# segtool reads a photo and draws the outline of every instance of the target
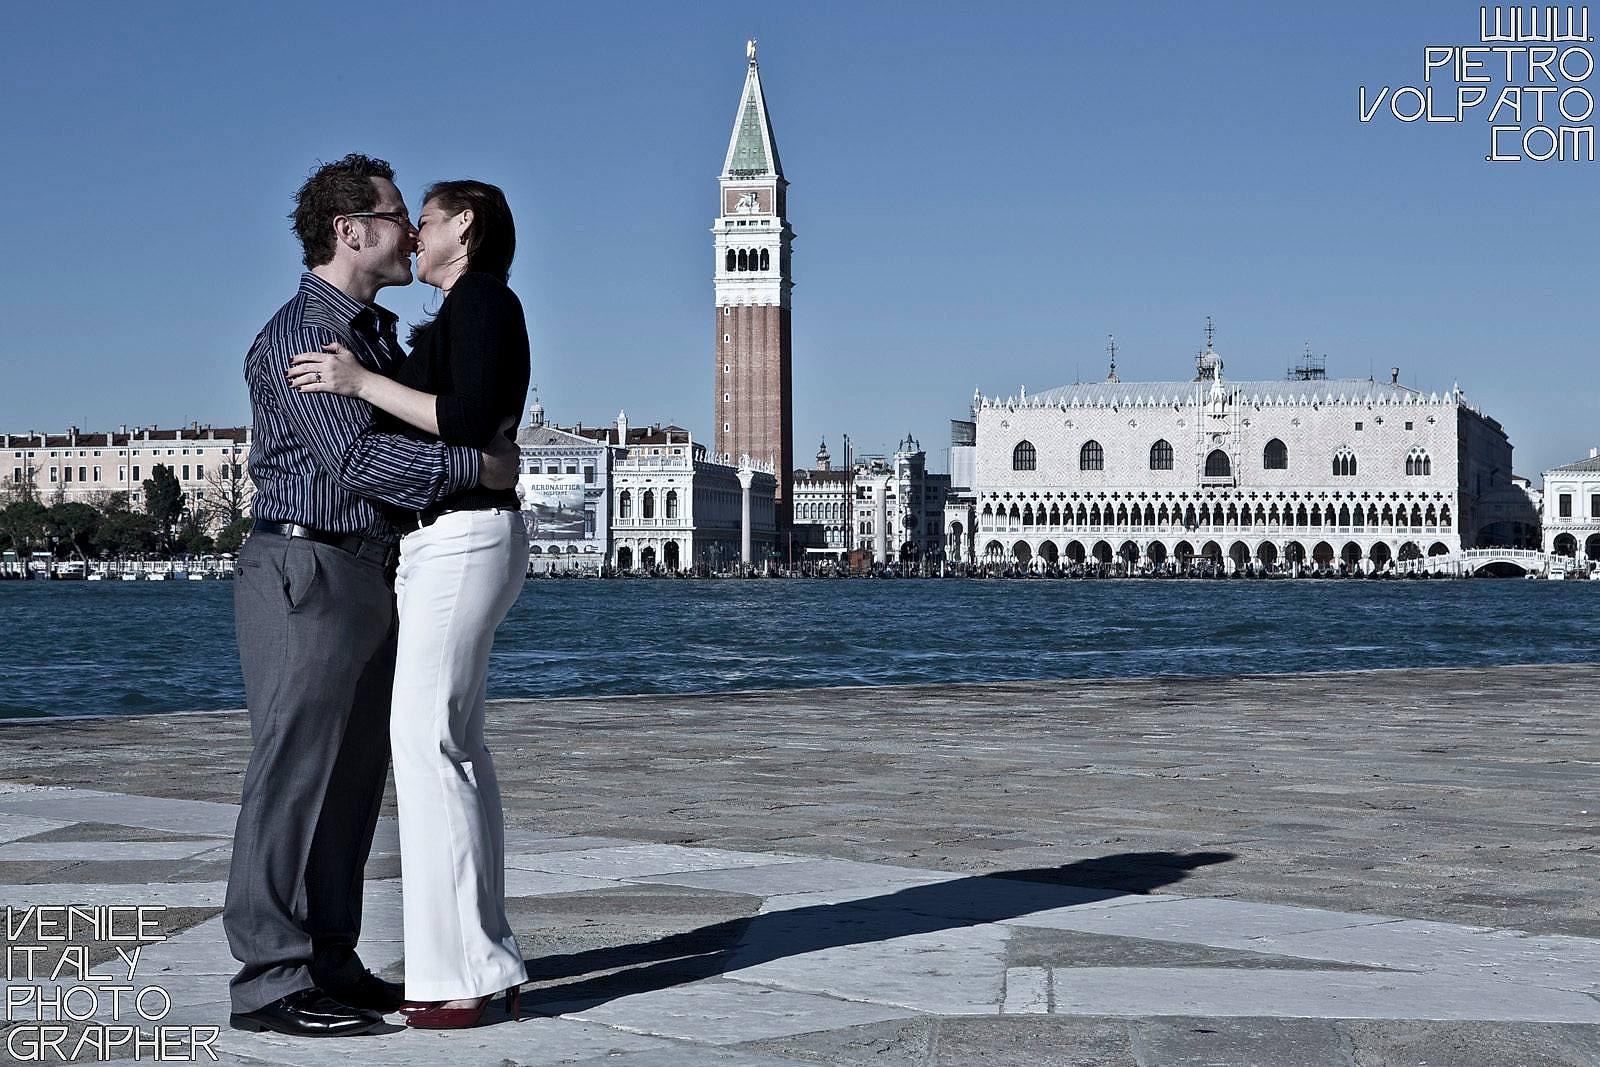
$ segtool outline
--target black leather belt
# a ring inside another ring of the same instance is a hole
[[[333,547],[361,559],[376,563],[387,569],[393,567],[397,559],[397,546],[391,543],[361,536],[357,534],[344,534],[324,531],[296,524],[255,519],[252,528],[253,532],[271,534],[291,538],[302,538]]]
[[[489,510],[505,510],[500,505],[490,505],[478,507],[441,507],[437,505],[417,512],[408,512],[405,516],[394,521],[395,528],[402,537],[420,529],[430,526],[442,516],[462,511]]]

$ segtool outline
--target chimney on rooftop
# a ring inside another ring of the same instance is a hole
[[[1391,367],[1391,384],[1399,385],[1398,384],[1400,369],[1397,367]]]

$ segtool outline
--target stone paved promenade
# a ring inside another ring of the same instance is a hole
[[[534,974],[533,1018],[447,1035],[401,1030],[325,1043],[223,1031],[216,1044],[227,1064],[614,1064],[647,1067],[838,1065],[1534,1065],[1600,1063],[1600,903],[1595,896],[1600,797],[1596,666],[1205,679],[1038,683],[497,703],[490,723],[508,804],[510,912]],[[0,893],[6,904],[164,904],[167,939],[144,948],[137,981],[164,985],[176,1004],[165,1024],[225,1024],[229,958],[218,920],[248,729],[243,715],[24,722],[0,726]],[[368,875],[367,963],[397,978],[401,960],[395,827],[386,816]]]

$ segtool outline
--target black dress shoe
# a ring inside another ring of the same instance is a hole
[[[233,1029],[254,1032],[269,1031],[303,1037],[332,1037],[362,1034],[383,1023],[382,1016],[373,1011],[351,1007],[332,999],[319,989],[314,988],[293,993],[252,1012],[230,1014],[230,1025]]]
[[[322,987],[327,994],[343,1004],[380,1013],[396,1012],[405,1001],[404,990],[401,984],[386,981],[363,969],[359,976],[352,981],[322,982]]]

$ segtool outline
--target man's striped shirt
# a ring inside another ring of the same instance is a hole
[[[393,333],[396,317],[385,309],[358,302],[311,272],[302,275],[298,293],[266,324],[246,355],[244,371],[253,410],[254,436],[248,465],[255,490],[251,512],[257,518],[394,541],[397,534],[372,501],[380,501],[415,511],[478,483],[480,455],[476,450],[379,432],[374,427],[374,409],[363,400],[322,392],[300,393],[284,378],[291,357],[335,341],[345,344],[368,369],[389,375],[404,356]]]

